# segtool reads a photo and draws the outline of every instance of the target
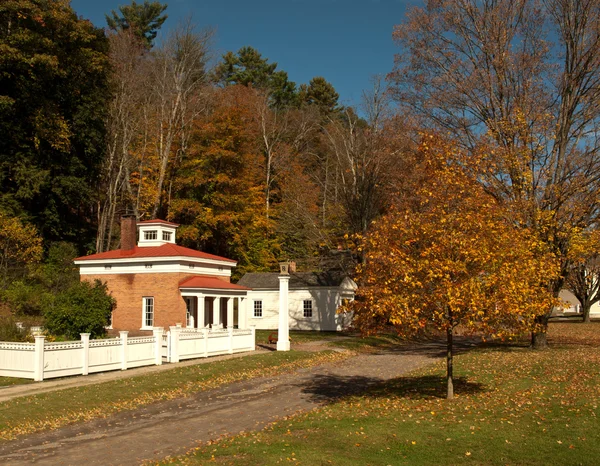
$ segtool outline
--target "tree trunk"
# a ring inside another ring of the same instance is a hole
[[[453,351],[452,353],[453,345],[453,329],[450,325],[447,330],[447,399],[449,400],[453,399],[454,394],[453,379]]]
[[[582,304],[582,312],[583,322],[589,323],[591,321],[590,316],[591,303],[587,302],[584,304]]]
[[[534,349],[548,349],[547,334],[549,315],[545,315],[541,316],[536,316],[535,323],[541,327],[532,333],[531,347]]]

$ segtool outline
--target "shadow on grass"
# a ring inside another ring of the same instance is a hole
[[[386,381],[376,378],[357,376],[316,375],[301,391],[310,395],[311,401],[319,403],[331,403],[350,396],[361,396],[374,398],[396,396],[411,399],[446,398],[447,381],[445,377],[431,375],[412,377],[402,377]],[[464,377],[454,377],[454,394],[467,395],[482,392],[486,386],[480,383],[468,382]]]

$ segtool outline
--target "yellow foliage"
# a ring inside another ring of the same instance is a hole
[[[22,267],[29,264],[37,262],[41,259],[42,253],[42,240],[33,226],[23,223],[20,219],[8,215],[0,211],[0,272],[2,276],[6,276],[6,272],[13,267]]]
[[[506,212],[468,175],[468,161],[447,143],[430,139],[420,150],[429,177],[427,184],[415,188],[417,201],[413,205],[398,207],[374,224],[374,229],[362,240],[368,261],[359,270],[359,298],[352,304],[357,325],[369,334],[391,324],[403,335],[415,334],[432,327],[442,331],[461,325],[469,331],[481,331],[496,337],[508,336],[516,330],[532,329],[535,316],[544,314],[556,303],[547,285],[559,274],[557,260],[530,230],[510,223]]]

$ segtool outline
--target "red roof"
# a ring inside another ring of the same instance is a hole
[[[186,257],[230,262],[234,263],[237,261],[230,259],[183,247],[173,243],[166,243],[159,246],[150,246],[142,247],[136,246],[130,250],[125,250],[119,249],[76,258],[75,261],[98,260],[123,259],[142,258],[180,257]]]
[[[195,276],[183,280],[179,285],[180,288],[193,288],[216,289],[241,290],[251,290],[251,288],[246,287],[221,280],[217,278],[200,276]]]
[[[137,225],[152,224],[162,224],[175,227],[179,227],[179,224],[178,224],[160,219],[154,219],[152,220],[146,220],[137,222]]]

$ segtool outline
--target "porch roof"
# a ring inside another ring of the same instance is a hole
[[[188,289],[192,288],[201,289],[236,290],[237,291],[250,291],[250,288],[221,280],[217,278],[200,276],[195,276],[183,280],[179,285],[180,290],[182,288]]]

